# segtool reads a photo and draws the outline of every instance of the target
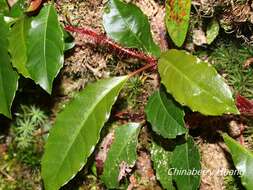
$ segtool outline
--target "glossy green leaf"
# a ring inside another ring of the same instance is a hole
[[[147,105],[145,109],[145,112],[147,116],[147,119],[151,124],[154,131],[165,138],[176,138],[177,135],[185,134],[187,130],[184,126],[184,112],[180,105],[174,101],[172,97],[167,95],[165,91],[161,89],[161,90],[154,93],[149,99]]]
[[[159,181],[164,189],[169,190],[173,190],[175,189],[174,185],[173,187],[172,176],[170,164],[172,156],[172,152],[168,151],[167,151],[162,147],[158,145],[154,142],[152,142],[152,145],[150,153],[151,155],[151,159],[153,163],[153,166],[156,172],[156,177]]]
[[[189,25],[190,16],[191,4],[191,0],[166,0],[166,18],[165,18],[167,30],[170,36],[173,41],[178,47],[182,46],[185,40],[187,33]]]
[[[29,77],[30,76],[28,71],[26,67],[27,59],[27,47],[26,43],[28,31],[28,29],[30,22],[27,17],[22,17],[17,21],[11,29],[11,31],[9,37],[9,41],[10,45],[9,46],[9,50],[11,57],[12,64],[17,70],[17,71],[25,77]]]
[[[74,37],[66,31],[65,32],[64,28],[62,28],[64,35],[64,40],[65,44],[64,47],[64,51],[67,51],[73,48],[75,45]]]
[[[3,16],[0,15],[0,57],[1,55],[0,62],[0,114],[2,114],[10,118],[11,118],[11,107],[18,85],[18,75],[12,68],[10,58],[8,52],[8,43],[9,27],[5,22]]]
[[[185,51],[182,51],[173,49],[163,53],[159,61],[158,68],[162,82],[165,86],[168,92],[171,93],[176,100],[183,105],[187,105],[194,111],[200,112],[205,115],[221,115],[225,113],[231,113],[240,114],[236,107],[233,99],[232,94],[228,86],[223,79],[211,65],[206,62],[200,60],[194,56],[189,54]]]
[[[232,156],[233,161],[236,168],[240,173],[241,175],[241,181],[243,186],[248,190],[252,190],[253,188],[253,153],[248,150],[226,134],[223,134],[223,138],[225,142],[229,149]]]
[[[195,144],[193,138],[189,136],[186,142],[182,144],[176,146],[176,147],[173,152],[171,164],[171,167],[174,169],[173,174],[173,179],[176,183],[177,187],[177,189],[184,190],[197,190],[200,184],[200,175],[197,175],[198,172],[199,174],[201,169],[200,160],[200,154],[198,150],[198,148]]]
[[[31,78],[45,90],[49,93],[51,93],[53,80],[57,75],[63,65],[64,57],[63,58],[64,44],[63,33],[59,24],[56,11],[53,5],[48,4],[43,7],[38,15],[32,19],[27,40],[27,49],[28,53],[27,68],[30,74]]]
[[[213,42],[218,35],[219,33],[219,29],[220,27],[218,21],[214,18],[215,19],[211,19],[213,20],[208,24],[206,34],[207,43],[210,44]]]
[[[104,12],[103,19],[103,24],[105,29],[107,33],[112,39],[121,44],[129,48],[137,48],[147,53],[150,53],[155,56],[159,57],[160,53],[160,49],[154,42],[150,31],[150,27],[147,16],[143,14],[139,8],[133,4],[129,3],[127,4],[120,0],[110,0]]]
[[[101,129],[106,121],[109,117],[112,106],[116,100],[119,93],[127,79],[127,75],[123,77],[117,77],[99,81],[93,84],[89,85],[75,97],[57,117],[54,126],[53,126],[46,144],[45,151],[42,161],[42,175],[46,189],[47,190],[57,190],[64,184],[74,177],[74,176],[86,163],[88,158],[92,153],[99,139]]]
[[[129,167],[133,167],[137,158],[137,152],[136,150],[138,141],[138,137],[140,129],[140,124],[136,123],[130,123],[123,126],[121,126],[115,129],[114,140],[107,155],[107,158],[104,164],[103,173],[101,177],[102,181],[105,183],[106,187],[110,189],[119,187],[119,180],[120,168]]]

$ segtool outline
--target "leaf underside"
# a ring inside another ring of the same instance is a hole
[[[252,178],[253,180],[253,153],[248,150],[226,134],[223,134],[223,138],[225,142],[229,149],[232,156],[233,161],[236,168],[241,174],[241,181],[243,186],[248,190],[249,190],[253,189],[253,183]]]
[[[223,79],[211,65],[205,62],[199,60],[194,56],[189,54],[185,51],[173,49],[163,53],[159,61],[158,66],[159,74],[160,72],[161,81],[164,85],[169,93],[171,93],[176,100],[182,105],[186,105],[192,109],[193,111],[197,111],[205,115],[221,115],[225,113],[228,114],[232,113],[239,114],[234,102],[231,91],[228,86]]]
[[[176,138],[177,135],[181,135],[185,133],[186,133],[187,130],[184,126],[184,112],[180,105],[175,102],[172,97],[167,96],[166,92],[162,89],[153,94],[149,99],[147,105],[145,109],[145,112],[147,116],[147,120],[151,123],[152,129],[157,133],[165,138]]]
[[[107,188],[112,189],[112,188],[116,188],[120,185],[118,180],[120,172],[120,167],[124,168],[124,166],[129,167],[133,167],[137,158],[137,154],[136,150],[138,141],[138,136],[140,129],[140,124],[136,123],[130,123],[123,126],[121,126],[115,129],[114,141],[111,146],[107,156],[107,158],[104,164],[103,173],[101,177]]]
[[[75,97],[57,117],[56,121],[50,133],[45,149],[45,153],[42,160],[42,175],[46,189],[47,190],[57,190],[71,179],[86,163],[88,158],[93,151],[99,139],[101,129],[106,121],[109,117],[112,106],[116,100],[119,93],[127,79],[125,75],[124,77],[117,77],[99,81],[93,84],[89,85]]]
[[[0,42],[0,56],[1,54],[0,63],[0,114],[2,114],[6,116],[7,117],[11,118],[11,107],[18,85],[18,79],[19,77],[17,73],[12,69],[11,62],[8,52],[8,44],[9,46],[8,40],[9,28],[7,24],[5,22],[3,16],[0,15],[0,37],[1,35]]]
[[[149,53],[157,57],[161,56],[160,55],[160,50],[158,46],[154,42],[151,34],[150,27],[147,16],[143,14],[141,10],[135,5],[130,3],[125,3],[120,0],[110,0],[104,12],[103,19],[103,24],[107,34],[114,40],[119,43],[129,48],[137,48],[147,53]]]
[[[49,93],[51,93],[53,80],[57,75],[63,65],[64,58],[63,57],[64,44],[63,33],[59,24],[56,11],[52,4],[48,4],[43,7],[38,15],[31,20],[27,43],[27,50],[28,54],[27,61],[27,68],[33,80]]]

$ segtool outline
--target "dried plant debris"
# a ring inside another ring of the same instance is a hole
[[[198,26],[205,30],[206,25],[211,22],[211,19],[214,18],[218,21],[220,26],[225,32],[230,34],[233,33],[236,37],[241,39],[245,42],[249,44],[253,43],[253,5],[251,1],[241,0],[235,1],[237,0],[221,0],[217,1],[213,0],[193,0],[192,4],[194,8],[192,13],[194,18],[194,16],[198,18]],[[203,45],[201,44],[195,44],[198,45]]]

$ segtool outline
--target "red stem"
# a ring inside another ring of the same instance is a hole
[[[107,46],[118,52],[119,52],[127,56],[134,57],[146,62],[151,65],[155,66],[157,62],[157,60],[155,57],[151,56],[139,51],[135,51],[135,50],[129,48],[125,48],[116,43],[115,42],[104,35],[102,34],[100,34],[93,30],[88,28],[80,28],[69,25],[65,27],[65,30],[72,32],[80,33],[80,34],[88,36],[88,37],[93,39],[95,42],[95,43],[99,44],[103,46]]]

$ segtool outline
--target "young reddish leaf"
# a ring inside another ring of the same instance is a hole
[[[29,6],[26,11],[27,12],[31,12],[35,11],[41,6],[42,2],[42,0],[32,0]]]
[[[253,115],[253,102],[252,100],[248,100],[248,99],[238,94],[236,98],[236,103],[237,107],[242,115],[243,114]]]
[[[191,0],[166,0],[166,26],[170,36],[173,41],[178,47],[182,46],[185,40],[189,24],[190,14],[191,4]]]

